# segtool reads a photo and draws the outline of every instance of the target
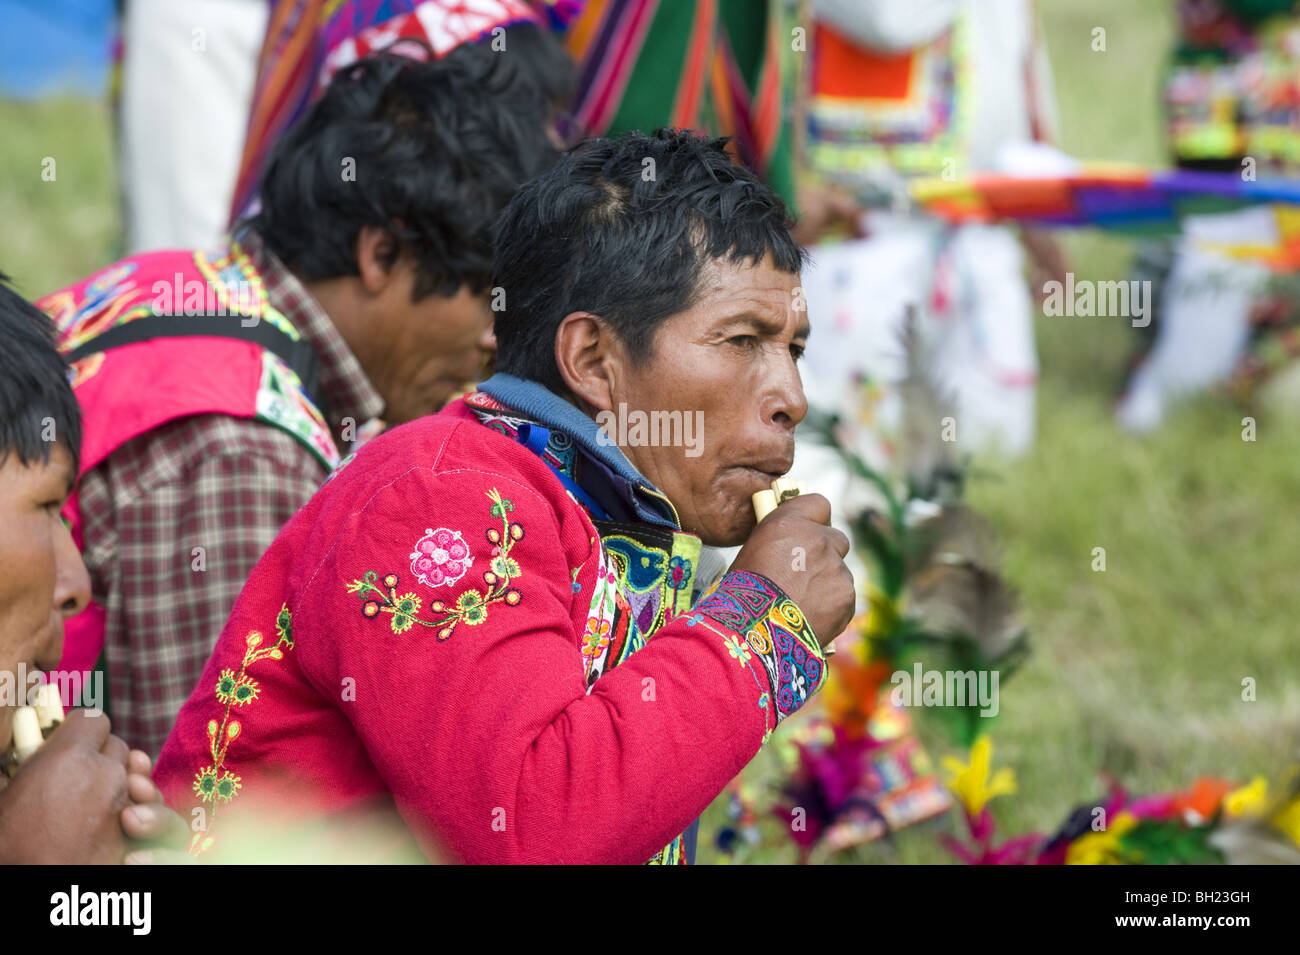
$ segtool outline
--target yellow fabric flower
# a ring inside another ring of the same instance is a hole
[[[880,639],[888,635],[898,623],[904,609],[901,602],[896,602],[890,599],[887,594],[872,582],[867,581],[868,610],[853,622],[859,625],[868,642]]]
[[[1262,776],[1257,776],[1247,785],[1226,794],[1222,802],[1223,811],[1228,818],[1236,818],[1244,816],[1257,817],[1263,813],[1267,805],[1267,779]]]
[[[944,757],[943,767],[948,776],[945,784],[962,802],[969,816],[977,817],[990,799],[1003,794],[1011,794],[1017,792],[1014,772],[1008,768],[999,769],[989,780],[992,748],[991,740],[985,735],[981,735],[972,746],[970,762],[966,764],[953,757]]]
[[[1300,847],[1300,798],[1295,798],[1285,805],[1274,815],[1271,821],[1274,827],[1289,837],[1296,845]]]
[[[1121,851],[1120,842],[1123,835],[1134,828],[1138,822],[1138,818],[1128,811],[1120,811],[1104,831],[1086,833],[1073,841],[1068,847],[1065,861],[1067,865],[1123,864],[1123,860]]]

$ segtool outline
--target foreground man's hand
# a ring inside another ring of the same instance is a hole
[[[824,648],[840,635],[853,617],[856,604],[856,593],[852,576],[844,561],[851,545],[847,536],[829,525],[831,510],[829,501],[819,494],[805,494],[781,504],[758,525],[731,565],[731,570],[745,570],[760,574],[774,582],[797,604]]]
[[[182,819],[163,805],[160,793],[149,778],[151,763],[144,753],[130,750],[121,739],[111,734],[109,717],[96,711],[72,710],[41,748],[24,764],[12,780],[0,784],[0,864],[119,864],[125,861],[181,861],[183,852],[156,857],[159,845],[183,849],[187,832]]]
[[[146,753],[133,749],[128,756],[128,793],[133,803],[121,812],[122,831],[131,839],[131,849],[123,860],[125,864],[189,864],[195,860],[184,850],[189,830],[181,816],[164,806],[162,793],[151,780],[152,762]]]
[[[72,710],[35,755],[31,756],[0,795],[0,862],[24,864],[119,864],[127,848],[119,814],[129,805],[127,762],[130,750],[122,740],[111,735],[108,716],[96,711]]]

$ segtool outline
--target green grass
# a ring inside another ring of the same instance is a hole
[[[1055,828],[1072,806],[1092,800],[1102,791],[1098,771],[1107,770],[1140,793],[1180,788],[1202,773],[1243,780],[1256,773],[1273,773],[1294,750],[1300,718],[1300,650],[1293,621],[1300,620],[1299,551],[1292,509],[1300,494],[1299,425],[1211,397],[1179,408],[1153,436],[1140,439],[1123,434],[1111,421],[1111,407],[1133,339],[1117,319],[1039,318],[1039,438],[1033,453],[970,486],[969,500],[991,518],[1003,541],[1006,573],[1019,589],[1034,650],[1026,666],[1002,686],[1001,714],[992,725],[995,764],[1014,768],[1021,791],[993,803],[1002,835]],[[82,277],[114,258],[118,219],[110,127],[104,104],[60,100],[21,105],[0,103],[0,263],[33,298]],[[1160,63],[1171,33],[1169,5],[1161,0],[1044,0],[1040,3],[1053,62],[1065,149],[1080,157],[1159,163],[1163,157],[1158,112]],[[856,851],[850,860],[881,863],[949,861],[933,836],[956,822],[949,817]],[[1122,279],[1133,250],[1128,242],[1093,234],[1068,236],[1073,268],[1080,278]],[[706,813],[700,861],[716,860],[710,836],[726,815],[720,801]],[[752,779],[772,779],[778,759],[770,747],[746,773]],[[922,736],[935,760],[953,749],[923,720]],[[1258,442],[1242,442],[1240,420],[1248,412],[1258,417]],[[759,861],[794,861],[787,845],[757,854]],[[1092,28],[1107,29],[1107,52],[1091,51]],[[1257,702],[1241,700],[1241,679],[1257,679]],[[1091,571],[1093,547],[1106,548],[1106,572]],[[42,182],[41,161],[55,156],[57,180]],[[779,823],[765,820],[769,835],[780,840]]]
[[[116,175],[110,119],[106,103],[76,99],[53,99],[18,103],[0,100],[0,205],[0,270],[9,274],[19,292],[33,299],[65,286],[112,262],[120,254]],[[44,178],[48,158],[53,160],[51,181]]]

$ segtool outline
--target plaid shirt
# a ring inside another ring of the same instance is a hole
[[[90,573],[94,598],[106,609],[106,652],[109,704],[115,732],[136,748],[156,755],[170,731],[180,707],[191,694],[250,571],[290,517],[312,496],[327,475],[318,459],[291,435],[267,423],[215,414],[180,418],[121,447],[83,478],[78,491],[85,541],[83,555]],[[336,444],[347,453],[339,437],[339,421],[350,416],[358,425],[382,413],[383,401],[325,312],[293,275],[251,234],[241,240],[261,275],[269,299],[314,347],[320,361],[320,381],[333,418]]]

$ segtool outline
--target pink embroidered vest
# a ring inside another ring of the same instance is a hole
[[[257,341],[208,336],[199,323],[218,317],[211,329],[254,329],[267,322],[262,334],[307,348],[298,331],[270,304],[255,267],[237,243],[211,251],[161,251],[130,257],[35,303],[55,321],[60,351],[71,359],[71,382],[81,408],[83,429],[78,480],[123,445],[172,420],[193,415],[214,413],[263,421],[286,431],[310,449],[328,472],[340,458],[322,413],[308,396],[301,379],[285,360]],[[95,602],[65,625],[65,645],[60,670],[93,670],[105,644],[105,611]],[[83,527],[76,493],[63,510],[78,548],[84,549]]]

